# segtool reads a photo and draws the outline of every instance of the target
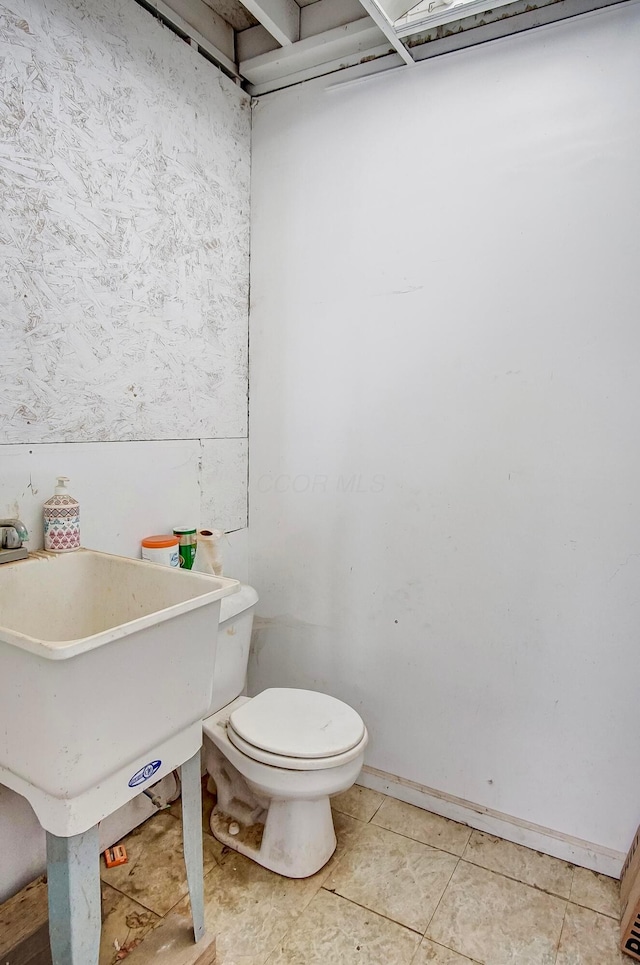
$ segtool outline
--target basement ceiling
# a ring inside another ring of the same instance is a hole
[[[298,0],[135,0],[256,97],[325,74],[335,73],[362,64],[361,72],[372,73],[393,68],[411,69],[419,61],[454,50],[631,0],[419,0]]]
[[[242,4],[239,0],[205,0],[206,4],[237,31],[247,29],[260,23]]]

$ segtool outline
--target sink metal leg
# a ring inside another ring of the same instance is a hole
[[[205,935],[204,910],[203,856],[201,768],[199,750],[196,755],[181,765],[183,840],[185,861],[195,939],[197,943]]]
[[[47,868],[50,941],[53,965],[98,965],[101,929],[100,879],[99,868],[99,834],[97,824],[84,833],[67,838],[59,837],[47,832]]]

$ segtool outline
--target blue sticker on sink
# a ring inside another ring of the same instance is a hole
[[[150,762],[136,772],[131,778],[128,783],[128,786],[133,788],[142,784],[149,780],[159,769],[162,763],[159,759],[154,761]]]

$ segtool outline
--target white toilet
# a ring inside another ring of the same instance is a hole
[[[294,879],[312,875],[329,860],[336,844],[329,797],[350,788],[361,770],[368,734],[362,719],[351,707],[331,696],[310,691],[284,688],[267,689],[253,698],[240,696],[245,686],[254,610],[259,597],[253,588],[243,585],[237,593],[222,599],[212,701],[209,715],[203,722],[206,769],[216,783],[217,801],[211,817],[211,830],[218,840],[275,872]]]

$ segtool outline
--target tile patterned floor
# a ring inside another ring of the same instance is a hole
[[[358,786],[332,800],[339,847],[328,865],[311,878],[299,881],[281,878],[219,844],[208,832],[205,836],[205,892],[207,928],[217,936],[217,965],[474,965],[625,965],[627,960],[619,953],[618,882],[469,828]],[[189,916],[181,846],[180,808],[175,806],[149,820],[125,839],[131,861],[118,869],[102,869],[104,929],[100,965],[114,965],[125,957],[127,948],[140,944],[169,912]],[[213,798],[205,791],[204,812],[209,815]]]

